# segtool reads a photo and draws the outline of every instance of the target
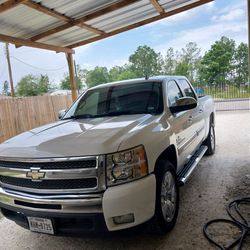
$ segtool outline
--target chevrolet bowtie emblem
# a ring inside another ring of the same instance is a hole
[[[35,180],[33,181],[38,181],[44,178],[45,176],[45,172],[40,172],[40,169],[38,168],[36,169],[32,169],[28,172],[27,172],[26,176],[32,179],[32,181]]]

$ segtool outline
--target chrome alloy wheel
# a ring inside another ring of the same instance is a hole
[[[173,220],[175,214],[177,199],[177,189],[175,182],[174,177],[170,171],[166,171],[162,180],[161,189],[161,205],[162,213],[164,217],[165,221],[169,222]]]
[[[210,139],[212,151],[214,151],[215,147],[215,136],[214,129],[215,128],[211,127],[210,135]]]

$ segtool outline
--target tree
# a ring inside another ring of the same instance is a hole
[[[126,70],[125,67],[121,66],[116,66],[112,67],[109,71],[109,79],[111,82],[114,81],[118,81],[121,74],[124,74],[122,73]]]
[[[182,48],[181,58],[182,56],[181,64],[183,64],[182,67],[183,68],[187,71],[185,75],[189,78],[192,82],[196,80],[197,76],[197,69],[201,59],[201,54],[200,56],[201,50],[197,45],[195,42],[188,42],[190,43],[186,44],[185,48]]]
[[[70,90],[71,89],[71,85],[69,75],[68,73],[64,73],[64,78],[61,80],[59,86],[60,84],[60,89],[66,90]]]
[[[183,60],[179,62],[178,61],[175,69],[175,74],[178,75],[182,75],[188,77],[191,81],[190,75],[189,77],[190,65],[185,61]]]
[[[88,87],[92,87],[103,83],[107,83],[109,80],[109,76],[108,69],[105,67],[101,67],[97,66],[92,70],[88,71],[86,75],[86,82]]]
[[[9,89],[9,83],[6,79],[3,84],[2,93],[3,95],[8,96],[10,94]]]
[[[162,70],[163,59],[160,53],[156,53],[153,49],[145,45],[143,46],[139,46],[135,52],[129,57],[129,61],[131,64],[131,69],[136,73],[137,77],[146,77],[146,78],[153,75],[158,75]]]
[[[168,75],[172,75],[175,74],[176,65],[177,61],[176,63],[176,58],[174,50],[171,46],[167,51],[164,62],[163,69],[164,74]]]
[[[205,54],[201,61],[200,72],[199,71],[201,80],[205,81],[209,84],[225,84],[230,82],[229,80],[231,75],[232,75],[234,55],[235,51],[235,41],[226,37],[222,37],[219,41],[217,41],[212,45],[210,50],[207,52]]]
[[[136,73],[136,72],[133,71],[130,66],[126,66],[125,64],[125,68],[118,77],[117,81],[118,80],[124,80],[133,79],[138,77]]]
[[[79,89],[82,89],[83,85],[84,84],[86,80],[86,76],[87,70],[83,69],[81,69],[80,65],[78,65],[76,66],[77,76],[76,81],[78,90]],[[64,77],[60,82],[60,87],[61,89],[70,90],[71,88],[71,84],[70,80],[69,73],[64,73]]]
[[[109,70],[109,80],[112,81],[119,81],[123,80],[132,79],[137,77],[137,75],[133,70],[129,64],[125,64],[124,66],[115,66]]]
[[[244,83],[247,82],[248,78],[248,48],[247,44],[243,43],[241,43],[237,48],[235,52],[235,82],[239,85]]]
[[[35,76],[31,74],[24,76],[18,83],[16,89],[16,91],[17,95],[22,96],[35,96],[43,94],[48,92],[50,88],[50,84],[48,76],[46,75]]]
[[[50,83],[48,75],[44,74],[46,75],[42,75],[42,73],[38,79],[37,86],[39,95],[40,94],[47,93],[49,91],[50,87]]]

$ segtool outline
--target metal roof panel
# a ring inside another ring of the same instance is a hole
[[[132,24],[132,25],[150,18],[157,17],[151,20],[161,19],[160,18],[159,14],[153,5],[149,0],[139,0],[124,7],[123,7],[97,17],[85,23],[93,27],[109,34],[99,36],[95,30],[87,30],[77,26],[73,26],[64,30],[59,29],[58,32],[54,32],[54,28],[65,24],[67,22],[52,16],[52,13],[48,14],[42,12],[23,4],[16,5],[14,1],[15,7],[0,12],[0,35],[5,42],[7,37],[27,39],[47,31],[51,30],[50,35],[39,40],[40,43],[62,46],[67,46],[95,37],[100,39],[112,35],[108,33],[124,27],[123,31],[127,30],[124,28]],[[38,4],[51,10],[67,16],[73,19],[77,19],[96,12],[115,3],[118,4],[123,2],[128,3],[124,0],[100,0],[96,1],[90,0],[34,0],[31,2]],[[158,0],[159,4],[164,8],[166,12],[172,11],[190,4],[200,5],[213,0]],[[7,2],[8,1],[0,0],[0,4]],[[92,39],[87,42],[91,42],[97,39]]]

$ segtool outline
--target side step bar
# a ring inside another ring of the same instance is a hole
[[[195,169],[205,153],[207,151],[208,147],[206,146],[201,146],[198,151],[194,154],[190,160],[183,168],[178,174],[177,180],[178,178],[178,184],[181,186],[183,186],[187,181],[191,175],[192,173]]]

